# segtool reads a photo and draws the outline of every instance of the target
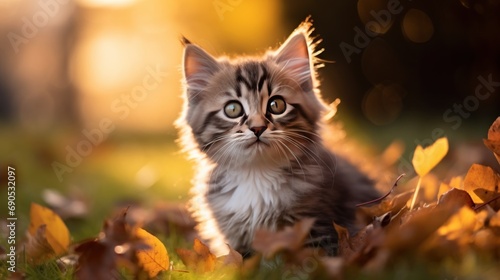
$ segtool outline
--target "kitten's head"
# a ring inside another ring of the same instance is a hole
[[[294,31],[278,50],[270,51],[258,58],[245,57],[232,60],[224,57],[216,59],[196,45],[184,39],[183,69],[185,89],[185,101],[184,110],[177,124],[184,135],[182,141],[187,149],[207,157],[218,164],[235,166],[250,163],[288,162],[311,150],[307,147],[319,141],[318,130],[323,114],[327,108],[318,94],[315,67],[315,60],[312,40],[309,36],[312,25],[306,21]]]

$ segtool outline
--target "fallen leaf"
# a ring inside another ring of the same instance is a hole
[[[28,259],[31,263],[38,264],[43,262],[46,260],[51,258],[55,256],[55,253],[50,244],[48,243],[46,235],[46,224],[39,226],[34,235],[28,232],[27,238],[27,242],[25,245],[25,252]]]
[[[153,235],[141,228],[136,228],[136,236],[144,242],[149,248],[141,250],[137,250],[137,257],[139,265],[147,272],[150,278],[154,277],[161,271],[168,270],[169,262],[169,258],[168,253],[165,247],[161,241]]]
[[[444,157],[448,151],[448,141],[446,137],[437,139],[433,144],[425,148],[420,145],[417,146],[414,153],[412,161],[413,166],[417,174],[422,177],[430,172]]]
[[[493,123],[489,129],[488,132],[488,139],[483,139],[484,144],[492,151],[497,159],[497,160],[500,164],[500,117],[498,117]]]
[[[334,227],[338,237],[338,254],[346,259],[352,257],[352,256],[355,252],[355,251],[352,247],[350,242],[349,241],[349,234],[348,230],[344,227],[341,226],[334,223]]]
[[[214,271],[216,263],[216,256],[210,252],[209,248],[203,243],[199,239],[195,238],[193,246],[193,250],[184,249],[180,248],[176,249],[178,255],[189,270],[198,273],[205,273]]]
[[[30,225],[28,231],[32,237],[36,235],[39,228],[44,225],[46,226],[45,233],[46,238],[48,243],[56,255],[60,255],[67,252],[70,242],[70,234],[65,224],[59,216],[51,210],[36,203],[32,203],[30,210]]]
[[[452,189],[454,188],[449,185],[441,182],[439,188],[437,196],[438,200],[439,200],[440,197],[445,193],[451,190]]]
[[[77,279],[119,279],[118,267],[124,267],[137,276],[141,271],[138,266],[138,262],[137,251],[142,250],[151,249],[148,245],[144,243],[142,239],[137,236],[137,230],[126,222],[126,210],[121,215],[114,219],[105,221],[103,228],[98,237],[79,243],[75,248],[75,253],[79,255],[76,271],[75,275]]]
[[[438,205],[448,204],[448,207],[456,208],[460,208],[463,206],[467,206],[470,208],[474,207],[474,203],[469,193],[463,190],[452,188],[452,189],[448,191],[439,197]]]
[[[220,267],[233,267],[240,268],[243,264],[243,256],[238,252],[228,245],[229,250],[229,254],[217,258],[218,263]]]
[[[484,211],[477,214],[468,206],[464,206],[456,213],[443,225],[437,230],[437,234],[445,236],[449,239],[454,240],[468,237],[472,238],[472,233],[476,231],[482,227],[487,214],[488,213]]]
[[[286,226],[283,230],[275,232],[261,229],[256,231],[253,244],[254,249],[262,254],[266,258],[271,258],[277,253],[285,250],[291,252],[297,251],[302,247],[305,240],[309,233],[311,228],[315,221],[313,218],[307,218],[297,222],[292,226]]]
[[[477,164],[473,164],[469,170],[464,180],[464,189],[469,193],[473,200],[475,204],[483,203],[487,202],[499,196],[500,194],[500,177],[492,168],[485,166]],[[490,202],[489,205],[496,211],[500,209],[500,200],[498,199]]]

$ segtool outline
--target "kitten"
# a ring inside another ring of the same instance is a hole
[[[185,89],[184,111],[176,124],[181,131],[181,142],[198,164],[190,204],[190,211],[198,223],[198,229],[202,238],[209,242],[211,248],[217,255],[227,251],[227,244],[244,254],[250,252],[255,230],[261,228],[276,230],[306,217],[314,217],[316,221],[311,232],[311,240],[319,243],[330,253],[334,253],[336,238],[333,222],[347,227],[352,233],[356,231],[355,204],[378,197],[371,181],[345,159],[332,153],[324,146],[320,134],[323,123],[323,116],[328,108],[320,97],[316,75],[317,60],[314,51],[315,45],[310,37],[312,30],[310,22],[306,21],[295,30],[278,50],[266,52],[262,57],[214,58],[198,46],[184,39],[183,69]]]

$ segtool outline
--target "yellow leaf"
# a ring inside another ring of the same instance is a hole
[[[154,277],[161,271],[168,270],[169,264],[169,258],[168,253],[165,247],[161,241],[153,235],[141,228],[137,228],[136,232],[136,236],[142,240],[150,248],[146,249],[137,251],[137,256],[138,262],[141,266],[148,274],[150,278]]]
[[[38,230],[41,226],[46,225],[45,234],[48,243],[57,256],[67,251],[70,243],[70,235],[68,230],[65,224],[59,216],[51,210],[36,203],[32,203],[30,210],[30,225],[28,230],[31,236],[36,236]]]
[[[422,177],[428,173],[444,158],[448,151],[448,141],[446,137],[444,137],[437,140],[431,145],[425,148],[419,145],[416,147],[412,161],[412,163],[417,174]]]
[[[469,170],[464,180],[464,188],[470,195],[475,203],[482,203],[487,202],[496,197],[500,195],[500,177],[492,168],[485,166],[477,164],[473,164]],[[500,199],[495,200],[489,203],[492,208],[496,210],[500,209]]]

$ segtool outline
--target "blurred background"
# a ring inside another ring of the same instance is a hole
[[[320,69],[323,96],[331,103],[338,97],[341,101],[335,120],[341,124],[348,135],[377,155],[397,139],[402,155],[394,164],[398,172],[411,170],[411,153],[417,144],[427,145],[442,136],[448,136],[451,143],[449,167],[442,177],[464,174],[472,162],[494,162],[492,155],[481,144],[490,125],[500,114],[500,0],[469,0],[419,1],[397,0],[318,1],[252,0],[175,1],[170,0],[0,0],[0,139],[1,171],[9,165],[17,167],[17,199],[20,218],[26,216],[31,201],[49,204],[67,218],[75,239],[94,235],[110,212],[117,205],[154,205],[163,201],[185,202],[193,170],[175,142],[177,134],[172,124],[181,111],[181,34],[215,55],[257,54],[278,46],[307,16],[311,14],[317,36],[323,40],[319,47],[326,49],[319,57],[326,61],[326,67]],[[1,174],[2,201],[6,201],[6,176]]]

